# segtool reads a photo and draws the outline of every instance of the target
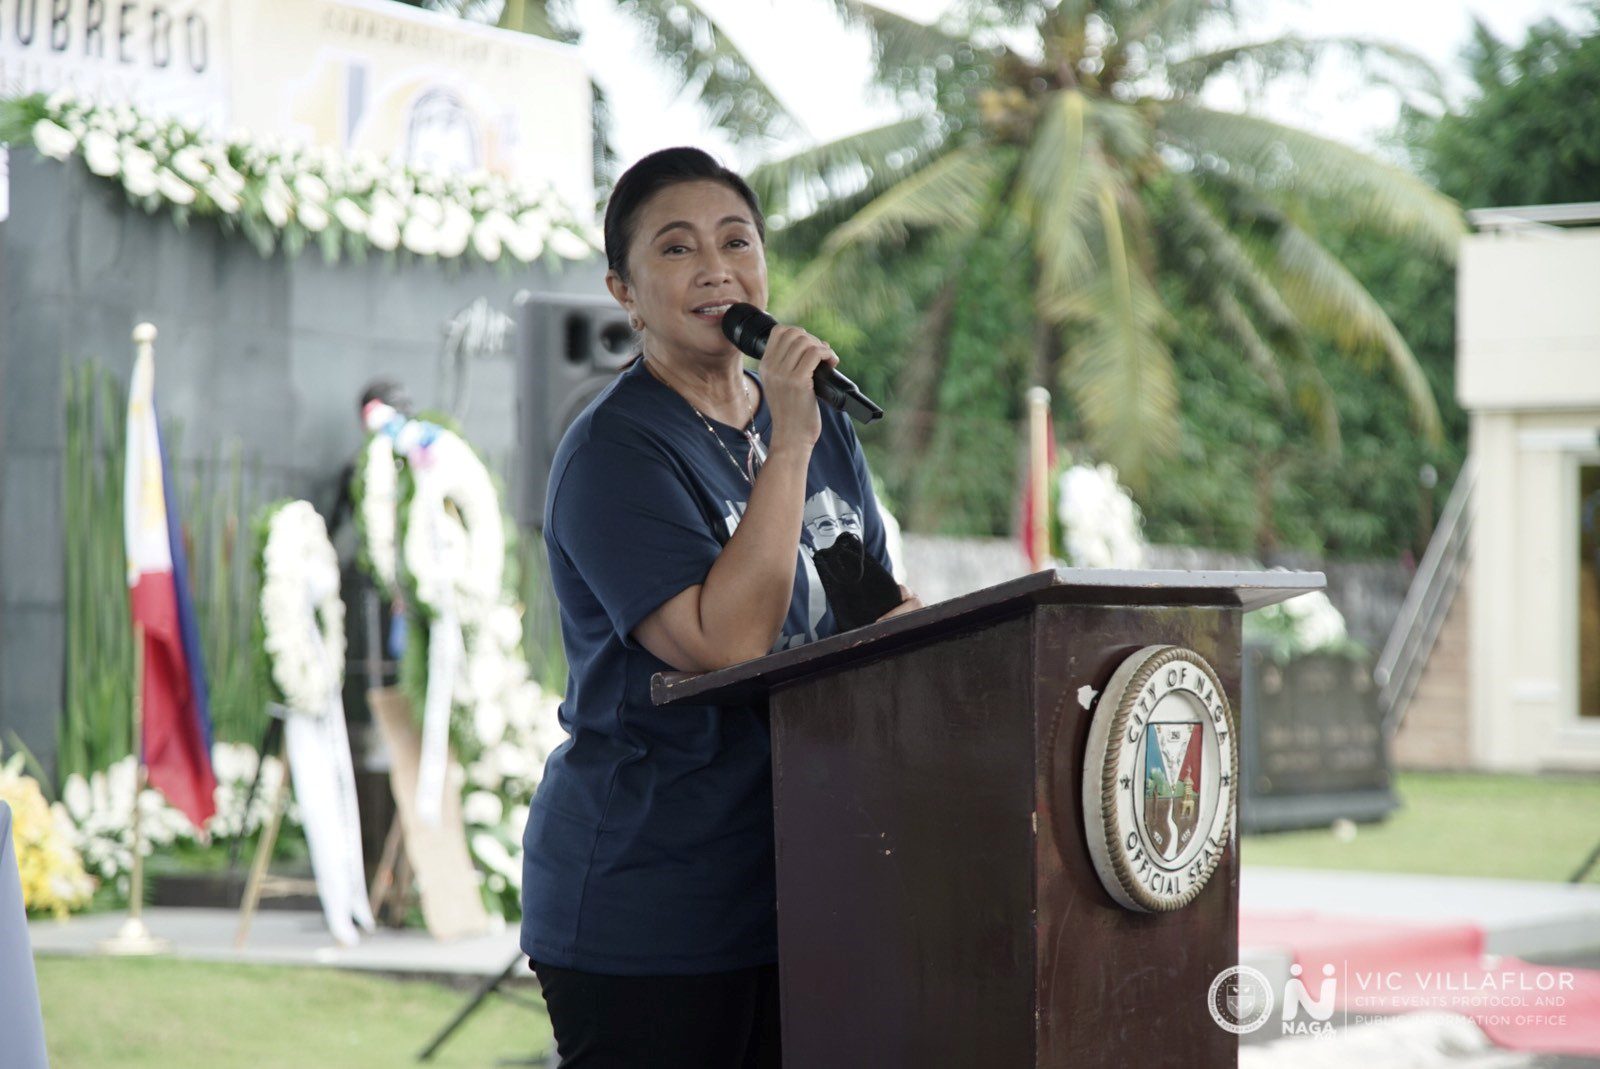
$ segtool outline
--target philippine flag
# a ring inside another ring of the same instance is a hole
[[[215,777],[210,760],[212,733],[197,623],[189,591],[184,554],[164,472],[164,461],[154,404],[154,365],[148,346],[142,346],[133,370],[126,429],[125,506],[125,541],[132,618],[143,630],[142,747],[149,782],[199,828],[215,811]]]

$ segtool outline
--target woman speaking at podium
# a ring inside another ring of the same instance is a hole
[[[773,328],[757,377],[721,331],[721,315],[736,302],[764,308],[768,299],[763,215],[746,181],[699,150],[679,147],[647,156],[622,175],[607,205],[604,228],[609,287],[641,340],[640,354],[568,428],[551,467],[543,532],[571,675],[559,715],[571,738],[551,755],[526,827],[521,943],[543,985],[562,1067],[760,1067],[780,1065],[774,846],[769,725],[762,706],[653,707],[649,681],[657,671],[710,671],[834,633],[840,626],[817,573],[860,575],[891,596],[868,614],[895,615],[921,604],[890,579],[884,532],[863,453],[846,416],[817,402],[812,373],[839,360],[824,343],[795,326]],[[850,597],[829,579],[836,603]]]

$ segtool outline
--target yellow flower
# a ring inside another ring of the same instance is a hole
[[[12,835],[21,881],[24,904],[28,912],[50,912],[60,919],[88,904],[94,889],[94,881],[85,873],[79,856],[51,810],[37,782],[20,772],[20,760],[14,759],[0,769],[0,801],[8,804],[12,811]]]

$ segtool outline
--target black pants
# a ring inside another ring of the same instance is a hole
[[[532,966],[540,981],[555,1035],[561,1069],[776,1069],[781,1066],[777,966],[772,965],[704,975],[635,977],[606,975],[562,969],[535,962]]]

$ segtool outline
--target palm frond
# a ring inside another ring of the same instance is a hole
[[[822,306],[867,309],[879,300],[859,284],[863,257],[874,257],[882,244],[904,242],[914,229],[928,229],[955,236],[971,234],[994,214],[999,180],[1012,165],[1009,153],[976,143],[936,159],[882,193],[829,234],[792,285],[780,311],[785,316],[802,316]]]
[[[1287,401],[1289,396],[1277,353],[1263,339],[1244,308],[1234,296],[1225,290],[1219,289],[1211,293],[1211,307],[1218,320],[1240,346],[1246,358],[1266,382],[1273,393],[1283,401]]]
[[[1304,330],[1303,325],[1285,303],[1272,282],[1236,236],[1226,227],[1185,176],[1174,173],[1171,184],[1172,224],[1179,229],[1190,256],[1189,262],[1174,265],[1193,277],[1224,283],[1240,294],[1255,313],[1263,318],[1273,335],[1296,336]]]
[[[1328,335],[1338,346],[1347,351],[1381,349],[1409,402],[1417,429],[1431,442],[1442,441],[1442,422],[1428,381],[1411,349],[1381,306],[1343,264],[1305,231],[1286,219],[1278,228],[1273,254],[1280,290],[1291,307],[1309,326]]]
[[[896,420],[891,431],[892,455],[898,459],[897,482],[903,485],[910,483],[927,454],[935,424],[933,416],[940,381],[944,374],[951,346],[950,329],[964,272],[951,269],[931,300],[927,303],[914,332],[910,350],[895,383],[894,400],[898,411],[908,413],[910,418]],[[951,259],[952,263],[962,263],[973,242],[969,238]]]
[[[882,269],[882,265],[871,248],[853,246],[848,248],[818,253],[810,258],[803,269],[774,305],[774,314],[786,321],[804,318],[827,308],[837,315],[870,321],[872,313],[883,306],[890,284]]]
[[[1466,228],[1459,206],[1412,174],[1368,156],[1351,147],[1296,128],[1252,116],[1208,109],[1188,102],[1163,108],[1157,127],[1170,142],[1197,161],[1211,154],[1230,163],[1229,177],[1266,195],[1296,193],[1332,202],[1358,219],[1389,233],[1422,244],[1447,261],[1453,261],[1457,245]]]
[[[1062,376],[1082,415],[1097,453],[1113,462],[1131,486],[1139,486],[1145,480],[1153,457],[1169,452],[1176,443],[1178,396],[1171,354],[1160,334],[1168,319],[1152,284],[1129,255],[1113,181],[1100,182],[1096,196],[1104,242],[1100,274],[1070,302],[1069,346]]]
[[[875,245],[904,241],[912,228],[935,228],[959,232],[974,229],[986,214],[985,209],[1000,178],[1012,167],[1012,154],[985,143],[976,142],[949,152],[910,177],[892,186],[829,236],[822,247],[825,254],[857,245]]]
[[[1039,265],[1039,297],[1042,306],[1056,307],[1093,268],[1093,256],[1085,234],[1096,210],[1091,183],[1086,180],[1090,157],[1086,150],[1085,97],[1076,90],[1062,90],[1045,103],[1018,177],[1016,203],[1019,213],[1032,225],[1034,252]]]
[[[622,0],[618,8],[638,21],[650,35],[655,52],[667,61],[667,66],[676,76],[680,89],[694,92],[712,123],[737,139],[754,140],[779,136],[797,128],[796,120],[743,54],[695,0]]]
[[[1170,175],[1170,196],[1162,199],[1164,239],[1169,251],[1184,250],[1167,262],[1186,275],[1192,290],[1208,307],[1281,402],[1294,404],[1310,422],[1317,442],[1334,453],[1341,448],[1341,434],[1334,396],[1306,343],[1306,329],[1243,241],[1232,232],[1185,176]],[[1257,319],[1265,325],[1265,337]]]
[[[1115,160],[1126,173],[1137,170],[1151,153],[1153,132],[1147,118],[1133,105],[1119,101],[1091,98],[1088,103],[1088,120],[1097,133],[1105,154]]]
[[[893,122],[798,151],[787,156],[761,164],[748,173],[748,179],[767,213],[795,219],[821,206],[869,190],[877,194],[901,177],[913,162],[934,148],[935,131],[925,116],[910,116]]]
[[[1258,84],[1294,70],[1307,74],[1320,61],[1335,53],[1353,58],[1369,78],[1402,90],[1412,88],[1438,100],[1443,90],[1437,69],[1420,54],[1389,42],[1354,36],[1303,37],[1293,33],[1265,40],[1238,43],[1169,61],[1165,71],[1170,88],[1178,95],[1197,94],[1210,79],[1227,71],[1247,72]]]
[[[942,57],[949,57],[968,44],[966,37],[945,31],[937,24],[924,23],[863,0],[834,0],[834,6],[847,24],[864,28],[872,41],[874,68],[880,80],[897,85],[907,74],[936,65]]]

